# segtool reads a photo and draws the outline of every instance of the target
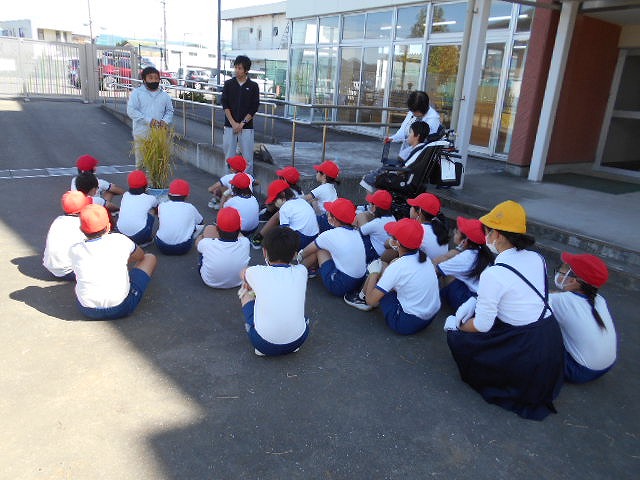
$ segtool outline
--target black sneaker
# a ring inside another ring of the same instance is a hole
[[[250,241],[251,245],[253,249],[260,250],[262,247],[262,241],[263,237],[260,233],[256,233],[252,238]]]
[[[345,302],[349,305],[362,311],[370,311],[374,308],[372,306],[368,305],[364,299],[360,297],[360,292],[356,291],[345,294],[343,298]]]

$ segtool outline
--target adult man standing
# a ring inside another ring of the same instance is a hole
[[[253,124],[253,119],[259,108],[259,89],[258,84],[247,77],[251,66],[251,60],[246,56],[241,55],[236,57],[234,63],[235,77],[225,81],[221,98],[221,102],[225,113],[225,121],[223,137],[223,148],[226,160],[236,155],[237,146],[239,145],[241,154],[248,162],[246,173],[253,174],[254,131]]]
[[[160,72],[154,67],[149,66],[143,69],[141,73],[143,85],[133,90],[130,96],[127,106],[127,114],[132,120],[132,129],[136,166],[140,169],[143,161],[139,144],[149,134],[150,128],[167,126],[172,122],[174,109],[170,95],[166,92],[159,88],[160,82]]]

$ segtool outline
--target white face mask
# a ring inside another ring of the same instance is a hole
[[[498,255],[499,253],[499,251],[496,246],[496,241],[489,243],[486,244],[488,248],[494,255]]]
[[[556,273],[554,277],[554,281],[555,285],[559,290],[563,290],[564,286],[564,283],[566,279],[566,275],[564,275],[560,273]],[[561,279],[563,280],[561,281],[560,282],[561,277],[565,277]]]
[[[275,207],[279,209],[285,202],[285,200],[281,198],[279,198],[274,202]]]

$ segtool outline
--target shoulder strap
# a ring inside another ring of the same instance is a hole
[[[542,318],[547,310],[552,311],[549,305],[548,300],[548,289],[547,278],[546,263],[542,257],[541,258],[543,263],[544,271],[544,285],[545,291],[543,296],[529,280],[516,269],[510,265],[502,263],[496,263],[495,266],[499,266],[507,269],[511,271],[515,274],[527,284],[542,300],[545,306],[545,307],[541,314],[540,318]]]

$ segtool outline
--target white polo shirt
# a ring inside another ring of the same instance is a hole
[[[280,225],[284,226],[288,226],[292,229],[306,236],[314,236],[318,234],[319,228],[315,212],[310,204],[302,198],[294,198],[285,202],[279,209],[279,217]]]
[[[84,233],[80,229],[80,218],[76,215],[61,215],[56,218],[51,225],[47,235],[45,248],[43,258],[43,264],[51,273],[57,277],[62,277],[73,272],[69,250],[71,246],[77,243],[84,241],[85,237]]]
[[[122,197],[117,224],[118,231],[129,236],[134,235],[142,230],[146,226],[147,220],[147,215],[151,209],[157,206],[158,202],[157,198],[151,195],[144,193],[137,195],[133,195],[129,192],[125,192]]]
[[[444,275],[450,275],[463,282],[468,287],[471,292],[476,293],[478,289],[479,279],[478,277],[473,277],[469,275],[478,256],[478,251],[469,249],[468,250],[464,250],[453,257],[439,264],[438,267]]]
[[[381,255],[385,250],[385,243],[390,236],[383,227],[388,223],[394,222],[395,218],[392,216],[387,216],[383,217],[375,218],[360,227],[360,232],[364,235],[368,235],[371,241],[373,247],[378,255]]]
[[[247,282],[255,293],[256,297],[254,307],[254,327],[262,339],[274,344],[288,344],[300,338],[306,329],[306,323],[304,311],[308,271],[303,265],[271,266],[257,265],[249,267],[246,271],[245,275]]]
[[[203,238],[197,245],[198,252],[202,254],[202,265],[200,269],[200,274],[203,281],[206,285],[215,288],[231,288],[240,286],[242,282],[240,272],[248,265],[250,258],[250,245],[249,241],[246,237],[240,236],[237,240],[231,242],[210,238]]]
[[[389,264],[378,281],[376,288],[386,293],[395,291],[399,302],[404,312],[418,317],[424,320],[431,318],[439,311],[441,305],[437,278],[434,267],[430,260],[420,263],[417,252],[400,257]]]
[[[232,196],[224,203],[224,207],[232,207],[238,210],[241,218],[241,230],[245,232],[253,231],[259,225],[259,214],[260,208],[257,199],[253,196],[248,197]]]
[[[162,203],[158,206],[158,211],[159,227],[156,236],[165,243],[171,245],[176,245],[185,242],[191,238],[196,226],[203,221],[203,217],[191,203],[170,200]]]
[[[493,325],[496,317],[506,323],[516,326],[531,324],[538,320],[544,308],[544,302],[526,283],[511,271],[503,267],[494,265],[484,270],[480,276],[474,324],[477,330],[484,332],[489,331]],[[496,258],[494,263],[504,263],[513,267],[532,283],[542,296],[544,291],[546,279],[544,261],[540,255],[531,251],[512,248],[500,253]],[[547,310],[545,317],[551,314]]]
[[[424,251],[431,260],[434,260],[439,257],[447,253],[449,249],[447,242],[443,245],[438,244],[437,238],[430,223],[424,223],[423,226],[424,232],[423,241],[420,249]]]
[[[106,308],[120,305],[128,295],[130,288],[128,261],[137,246],[127,237],[119,233],[110,233],[98,238],[77,243],[70,248],[70,256],[76,279],[75,293],[80,304],[88,308]]]
[[[310,192],[314,197],[317,201],[318,208],[322,214],[326,212],[326,210],[324,207],[324,202],[333,202],[338,198],[336,189],[333,183],[324,183],[315,188]]]
[[[338,227],[326,231],[322,233],[316,238],[315,242],[318,248],[328,251],[331,255],[337,269],[350,277],[358,279],[364,276],[366,272],[366,255],[363,242],[359,232],[353,228],[345,227]]]
[[[611,366],[616,359],[617,339],[615,328],[605,300],[599,293],[595,299],[595,307],[607,329],[601,329],[594,318],[587,298],[582,295],[571,292],[551,293],[549,301],[562,332],[564,346],[567,351],[576,362],[592,370],[602,370]]]

